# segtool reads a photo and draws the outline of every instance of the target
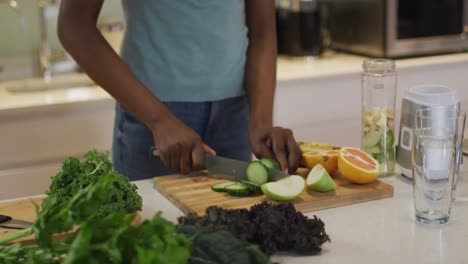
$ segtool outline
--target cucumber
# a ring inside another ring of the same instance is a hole
[[[261,186],[245,180],[241,180],[241,182],[240,183],[245,186],[250,190],[255,193],[263,193],[261,189]]]
[[[368,148],[372,147],[378,144],[380,141],[382,134],[381,132],[375,130],[371,130],[370,132],[365,135],[362,139],[362,143],[363,147]]]
[[[226,192],[225,186],[226,188],[227,186],[235,184],[235,182],[229,181],[227,182],[223,182],[216,184],[212,185],[211,188],[213,191],[218,192]]]
[[[234,196],[248,196],[252,194],[252,192],[249,188],[242,184],[238,183],[234,183],[225,187],[226,192],[231,195]]]
[[[260,185],[264,184],[268,182],[268,171],[267,167],[260,162],[258,161],[253,161],[247,166],[246,173],[248,181],[258,185]]]
[[[276,161],[268,158],[261,158],[259,161],[268,168],[280,170],[281,168],[280,164]]]

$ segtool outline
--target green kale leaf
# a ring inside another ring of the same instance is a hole
[[[53,204],[59,204],[64,203],[69,200],[76,193],[97,182],[99,178],[105,175],[112,175],[115,179],[115,183],[106,191],[110,193],[111,199],[102,204],[98,210],[97,218],[102,218],[114,212],[122,212],[132,213],[141,210],[142,204],[142,200],[137,192],[137,188],[134,184],[130,183],[127,177],[113,170],[111,162],[108,157],[108,153],[102,153],[95,150],[91,150],[85,154],[85,159],[82,161],[75,157],[69,157],[63,162],[61,171],[52,178],[52,182],[47,192],[47,197],[44,201],[45,204],[50,202],[47,200],[54,199]]]

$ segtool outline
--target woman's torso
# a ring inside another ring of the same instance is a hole
[[[246,58],[246,51],[248,43],[244,14],[244,0],[122,0],[127,22],[127,28],[121,51],[122,57],[137,77],[157,96],[163,101],[183,101],[188,102],[213,101],[243,95],[243,87],[244,69]]]

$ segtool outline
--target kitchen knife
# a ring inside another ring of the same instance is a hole
[[[247,167],[250,163],[242,161],[216,156],[206,153],[205,156],[205,167],[208,171],[208,175],[216,176],[221,178],[225,178],[229,180],[233,180],[238,181],[247,179],[246,174]],[[269,181],[275,181],[280,180],[291,175],[279,170],[271,168],[267,168],[269,172]],[[155,147],[151,146],[149,153],[151,158],[160,159],[159,154]]]
[[[14,229],[25,229],[31,227],[33,223],[31,222],[15,219],[9,216],[3,215],[0,214],[0,227]]]
[[[247,179],[246,174],[246,170],[249,163],[247,162],[225,158],[224,157],[209,155],[211,154],[205,154],[205,166],[207,170],[209,175],[217,177],[226,178],[230,180],[234,180],[238,181]]]
[[[218,156],[214,156],[206,153],[205,158],[205,166],[208,171],[209,175],[220,177],[232,180],[247,180],[246,171],[249,164],[248,162],[241,161]],[[269,180],[276,181],[284,178],[289,176],[289,175],[279,170],[268,168],[269,174]]]

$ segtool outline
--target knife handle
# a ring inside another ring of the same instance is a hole
[[[8,222],[9,221],[13,219],[9,216],[4,215],[0,214],[0,223]]]

